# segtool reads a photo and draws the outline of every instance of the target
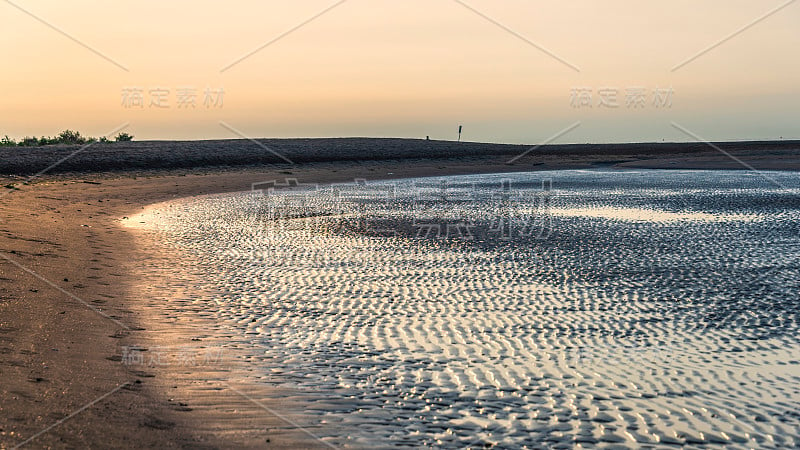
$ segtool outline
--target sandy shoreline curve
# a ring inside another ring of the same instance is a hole
[[[122,229],[118,219],[141,211],[146,205],[189,196],[249,190],[253,183],[294,178],[309,184],[426,176],[598,167],[633,167],[711,169],[745,168],[742,163],[757,169],[800,169],[800,152],[790,146],[771,153],[745,149],[733,159],[710,148],[700,154],[657,154],[646,158],[606,154],[546,155],[521,159],[517,164],[507,165],[507,155],[361,161],[330,161],[241,167],[107,172],[87,168],[86,173],[43,175],[29,184],[20,183],[20,175],[3,178],[0,259],[0,379],[0,448],[12,448],[22,443],[35,447],[162,447],[171,448],[270,447],[285,448],[325,446],[269,411],[282,411],[286,404],[263,404],[244,387],[223,388],[218,385],[228,368],[203,368],[196,370],[171,366],[133,366],[124,362],[124,351],[134,346],[174,348],[203,340],[202,321],[174,323],[164,319],[166,309],[153,298],[141,298],[142,283],[158,283],[157,277],[145,281],[135,276],[139,267],[153,263],[154,256],[133,231]]]
[[[136,268],[153,260],[135,233],[120,226],[120,218],[134,214],[151,204],[189,196],[249,190],[253,183],[290,178],[316,183],[341,182],[361,178],[411,177],[432,174],[452,174],[502,171],[503,165],[444,164],[421,160],[414,163],[310,164],[287,171],[280,167],[195,173],[97,174],[41,177],[32,183],[4,189],[0,202],[3,212],[2,221],[0,317],[0,448],[12,448],[23,443],[37,447],[261,447],[269,440],[270,446],[292,448],[322,445],[239,393],[208,387],[207,380],[220,378],[217,369],[190,371],[185,367],[124,365],[125,350],[135,346],[175,348],[202,334],[202,324],[175,325],[158,319],[165,308],[137,295]],[[285,405],[266,405],[270,409],[279,410]]]

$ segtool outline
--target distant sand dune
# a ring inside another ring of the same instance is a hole
[[[36,173],[69,156],[48,173],[72,172],[91,173],[95,172],[198,168],[203,167],[230,167],[267,164],[290,165],[287,159],[293,163],[427,159],[451,159],[490,158],[494,160],[510,161],[530,149],[531,145],[519,145],[385,138],[329,138],[325,139],[259,139],[257,143],[247,140],[159,141],[124,142],[86,146],[0,147],[0,174],[28,175]],[[638,143],[634,144],[582,144],[548,145],[538,147],[516,162],[516,166],[540,163],[589,162],[602,165],[624,164],[665,168],[743,168],[739,163],[704,143]],[[753,142],[715,143],[718,148],[758,167],[778,169],[800,169],[800,141]]]

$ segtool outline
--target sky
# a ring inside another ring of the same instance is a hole
[[[781,0],[681,0],[650,2],[631,0],[493,0],[426,0],[172,1],[0,0],[0,52],[4,59],[0,73],[0,136],[53,135],[68,127],[96,137],[123,129],[139,140],[358,136],[457,139],[458,125],[464,125],[463,140],[507,143],[668,141],[768,139],[800,139],[800,2]]]

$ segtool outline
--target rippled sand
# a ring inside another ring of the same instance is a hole
[[[800,179],[793,173],[769,173],[770,180],[748,172],[594,171],[558,171],[505,175],[450,177],[330,186],[298,185],[243,194],[192,198],[155,206],[125,222],[151,231],[183,258],[193,258],[214,297],[197,298],[223,329],[239,337],[230,346],[245,348],[257,382],[301,390],[307,396],[305,413],[318,414],[329,443],[362,447],[415,446],[477,447],[488,443],[506,447],[688,445],[723,445],[733,448],[799,446],[800,442],[800,346],[798,340]]]

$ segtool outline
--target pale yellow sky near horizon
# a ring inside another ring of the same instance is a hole
[[[800,57],[800,4],[791,3],[760,21],[752,23],[787,1],[693,1],[651,2],[629,1],[552,1],[348,0],[224,71],[225,67],[336,3],[332,0],[211,2],[207,1],[117,2],[0,0],[0,52],[4,57],[0,111],[0,136],[52,135],[67,127],[91,135],[103,135],[125,123],[137,139],[202,139],[238,137],[230,128],[252,137],[389,136],[455,139],[458,124],[463,124],[466,140],[537,143],[580,121],[577,127],[555,142],[681,141],[693,139],[672,126],[672,122],[710,140],[800,138]],[[141,88],[144,107],[126,107],[121,100],[124,88]],[[178,108],[179,88],[194,88],[196,108]],[[645,103],[636,108],[626,106],[628,88],[645,88]],[[749,24],[748,28],[675,71],[677,65]],[[222,105],[204,105],[205,89],[224,89]],[[152,107],[151,89],[166,88],[167,108]],[[671,106],[654,104],[656,89],[671,88]],[[617,93],[617,108],[599,105],[603,88]],[[576,99],[589,97],[593,107],[579,106]],[[68,38],[41,21],[45,21],[81,43]]]

